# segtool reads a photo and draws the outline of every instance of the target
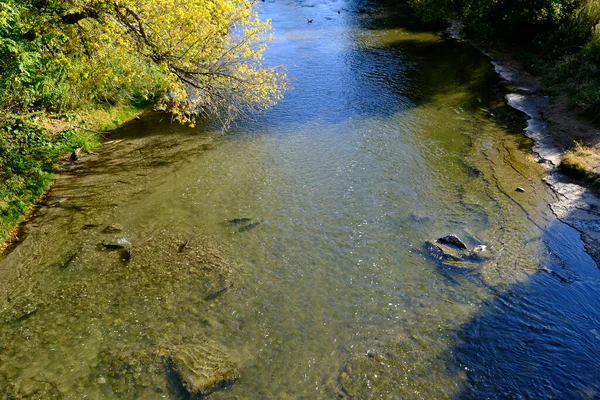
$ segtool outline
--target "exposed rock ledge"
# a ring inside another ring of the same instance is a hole
[[[550,97],[542,93],[543,87],[538,80],[531,76],[512,56],[510,49],[499,51],[485,49],[473,42],[466,40],[490,59],[497,73],[512,86],[515,92],[505,95],[509,105],[527,115],[529,119],[524,134],[535,141],[532,151],[538,156],[538,161],[549,168],[549,174],[544,180],[556,194],[557,201],[550,205],[557,218],[580,232],[587,251],[600,267],[600,198],[590,190],[572,181],[557,170],[564,150],[577,141],[600,137],[600,132],[591,124],[578,118],[573,112],[566,112],[566,106],[561,101],[551,104]],[[465,40],[461,34],[462,26],[454,21],[447,30],[448,35],[457,40]]]

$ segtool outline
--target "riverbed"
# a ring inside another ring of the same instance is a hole
[[[506,104],[506,89],[487,58],[468,45],[422,29],[404,10],[381,2],[288,0],[259,3],[261,16],[272,20],[275,38],[266,57],[268,63],[285,66],[293,87],[273,110],[233,126],[225,135],[209,120],[192,129],[174,124],[166,114],[150,113],[120,129],[96,153],[85,157],[59,178],[36,216],[24,226],[24,241],[0,261],[0,394],[8,398],[170,398],[189,398],[175,363],[180,354],[194,354],[196,368],[205,375],[228,377],[211,390],[211,399],[366,398],[594,398],[600,395],[600,271],[584,249],[578,233],[555,218],[550,206],[557,196],[542,180],[549,172],[531,151],[532,141],[522,135],[526,117]],[[486,256],[476,262],[443,263],[425,250],[424,243],[454,233],[470,248],[486,245]]]

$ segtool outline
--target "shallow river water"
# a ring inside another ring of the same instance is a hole
[[[149,398],[188,398],[177,371],[177,358],[186,353],[205,376],[225,376],[231,383],[209,394],[209,399],[366,398],[515,398],[600,398],[600,271],[585,252],[577,232],[555,219],[549,207],[555,196],[541,180],[547,172],[530,151],[531,142],[521,135],[525,117],[505,106],[503,87],[487,59],[468,46],[417,28],[400,8],[356,1],[280,0],[260,3],[261,16],[272,19],[275,39],[266,57],[269,63],[285,65],[293,87],[272,111],[235,126],[226,137],[208,124],[192,129],[171,124],[167,116],[151,113],[116,132],[109,142],[59,179],[35,218],[24,227],[24,240],[0,262],[0,392],[3,398]],[[424,250],[423,243],[454,232],[470,246],[487,245],[484,260],[442,263]],[[226,221],[237,218],[252,219],[238,224]],[[111,251],[118,240],[126,248]]]

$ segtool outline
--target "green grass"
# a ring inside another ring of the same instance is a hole
[[[17,225],[31,208],[48,189],[56,174],[63,155],[71,153],[78,147],[85,151],[92,149],[102,141],[100,135],[92,131],[76,128],[81,127],[100,132],[113,130],[143,110],[144,106],[131,106],[127,105],[102,108],[85,111],[77,115],[62,115],[57,129],[50,128],[46,120],[38,115],[4,117],[0,122],[0,243],[6,242]]]
[[[105,132],[110,131],[115,129],[148,107],[151,103],[142,103],[138,105],[121,105],[102,107],[83,111],[79,113],[79,118],[81,121],[81,126],[97,131]]]
[[[560,169],[567,175],[575,179],[581,180],[591,184],[591,188],[600,194],[600,175],[594,171],[594,167],[600,160],[600,155],[596,154],[596,152],[589,148],[577,143],[573,149],[565,152],[561,160]]]

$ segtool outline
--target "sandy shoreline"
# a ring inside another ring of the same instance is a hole
[[[576,142],[589,146],[597,153],[600,149],[600,131],[592,124],[579,116],[567,107],[566,101],[562,96],[554,99],[545,93],[546,89],[540,81],[534,77],[514,58],[512,49],[506,48],[485,48],[461,37],[462,26],[458,23],[452,23],[447,32],[453,39],[467,42],[487,56],[497,72],[511,87],[514,91],[505,95],[509,105],[527,115],[528,119],[524,134],[535,141],[532,150],[537,157],[537,161],[549,169],[548,175],[544,180],[556,195],[556,201],[549,205],[558,219],[580,232],[586,250],[598,265],[600,265],[600,198],[592,191],[569,178],[557,169],[565,151],[571,149]],[[594,170],[600,170],[600,166],[595,166]]]

